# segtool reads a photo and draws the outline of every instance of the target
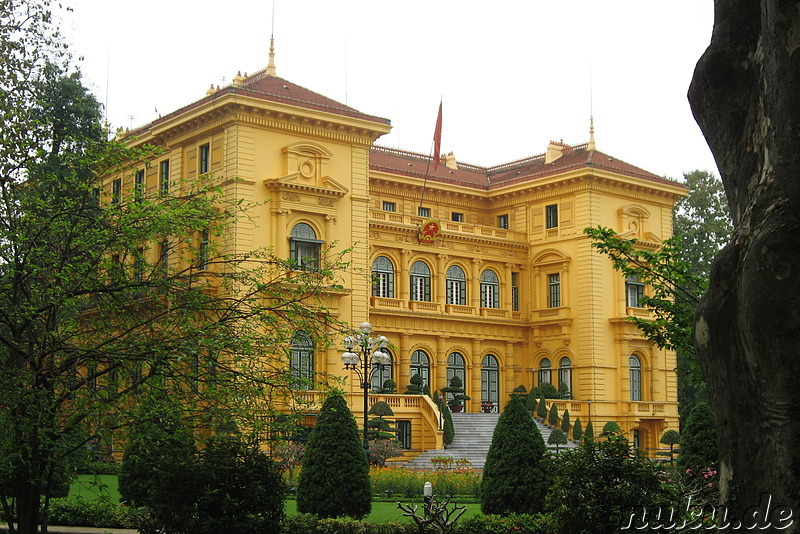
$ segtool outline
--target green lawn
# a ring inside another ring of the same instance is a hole
[[[105,498],[109,499],[114,503],[119,502],[118,482],[116,475],[79,475],[77,480],[73,482],[70,488],[69,498],[76,498],[80,497],[90,501]],[[410,518],[402,515],[402,511],[397,508],[396,502],[372,502],[372,513],[365,520],[374,523],[383,523],[410,520]],[[480,504],[474,503],[466,503],[467,511],[462,517],[466,518],[480,513]],[[290,499],[286,501],[286,515],[297,514],[296,500]],[[419,504],[419,510],[421,510],[423,505]]]

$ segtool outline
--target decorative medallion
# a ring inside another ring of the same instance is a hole
[[[438,220],[429,220],[424,222],[419,231],[419,243],[422,244],[431,245],[435,244],[436,239],[440,238],[441,232],[441,228]]]

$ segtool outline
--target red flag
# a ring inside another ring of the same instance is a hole
[[[442,120],[442,103],[440,100],[440,104],[433,138],[434,144],[433,154],[434,162],[434,172],[438,167],[440,156],[441,138]]]

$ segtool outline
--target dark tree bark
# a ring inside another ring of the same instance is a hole
[[[717,418],[720,459],[720,497],[734,514],[741,514],[749,505],[758,504],[762,493],[772,494],[772,508],[779,504],[793,508],[794,524],[784,532],[796,532],[800,510],[800,293],[800,67],[800,10],[795,2],[775,0],[715,0],[715,26],[710,45],[697,64],[688,96],[694,113],[715,157],[728,197],[735,229],[731,243],[722,250],[712,266],[711,285],[695,316],[695,344],[708,382],[710,399]]]

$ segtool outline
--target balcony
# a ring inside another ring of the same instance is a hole
[[[460,234],[500,240],[526,242],[526,235],[522,232],[517,232],[492,226],[488,226],[443,220],[441,220],[441,229],[443,233],[450,234]],[[372,210],[370,213],[370,220],[376,222],[389,223],[393,226],[404,226],[410,229],[415,229],[421,227],[423,223],[431,219],[417,216],[379,210]]]

